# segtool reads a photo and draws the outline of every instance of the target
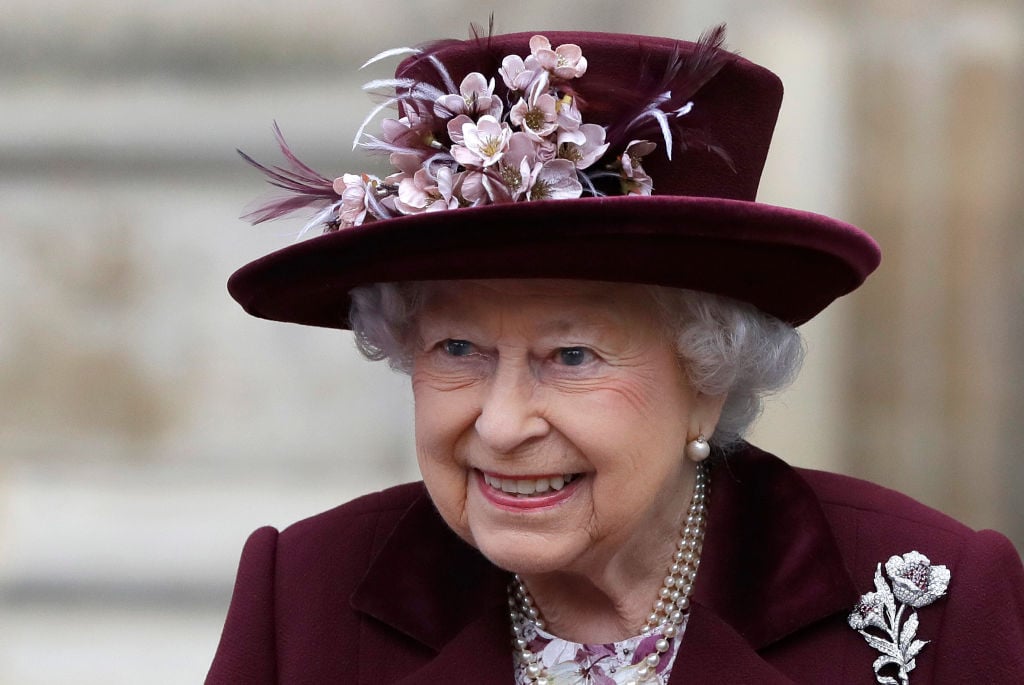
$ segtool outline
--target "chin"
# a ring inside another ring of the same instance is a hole
[[[556,572],[566,569],[572,562],[575,557],[567,546],[556,545],[548,538],[529,534],[484,532],[473,536],[474,544],[484,556],[498,567],[513,573],[526,574],[538,574]]]

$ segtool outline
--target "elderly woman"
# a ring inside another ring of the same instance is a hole
[[[417,459],[424,480],[369,495],[287,528],[257,530],[244,548],[234,596],[208,683],[901,683],[1021,682],[1024,672],[1024,575],[1015,549],[997,532],[977,532],[887,489],[839,476],[794,468],[742,440],[765,396],[793,378],[803,353],[796,327],[860,284],[879,262],[878,248],[864,232],[833,219],[753,201],[781,98],[781,84],[772,73],[721,49],[719,29],[695,43],[623,35],[569,34],[487,36],[409,51],[394,80],[377,82],[400,112],[362,145],[387,155],[395,171],[385,178],[350,173],[332,181],[300,163],[280,139],[288,166],[261,169],[291,194],[254,212],[257,222],[309,206],[326,233],[252,262],[232,277],[231,292],[250,313],[270,319],[353,330],[362,353],[409,374],[415,401]]]

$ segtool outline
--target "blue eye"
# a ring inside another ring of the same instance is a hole
[[[453,340],[449,339],[444,341],[441,345],[444,352],[450,356],[457,357],[467,356],[473,352],[473,344],[464,340]]]
[[[560,348],[556,354],[559,362],[564,365],[569,366],[580,366],[589,360],[591,354],[588,349],[581,347]]]

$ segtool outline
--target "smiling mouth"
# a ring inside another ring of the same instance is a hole
[[[526,479],[519,479],[503,478],[483,473],[483,480],[492,489],[522,498],[541,495],[561,490],[575,479],[579,478],[583,474],[568,474]]]

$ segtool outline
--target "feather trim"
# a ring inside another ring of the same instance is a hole
[[[686,56],[682,56],[677,45],[660,75],[653,74],[648,63],[642,67],[636,90],[616,92],[615,97],[620,101],[638,103],[627,109],[620,121],[609,126],[607,137],[611,149],[620,148],[631,139],[643,139],[659,132],[666,144],[666,153],[671,160],[674,143],[685,138],[681,131],[687,129],[677,121],[690,111],[695,94],[720,71],[734,55],[724,49],[725,25],[721,24],[702,33],[693,50]],[[667,112],[662,109],[670,101],[683,104],[676,109]]]
[[[341,199],[335,191],[332,180],[328,179],[301,161],[288,146],[278,125],[274,121],[273,130],[281,152],[287,162],[287,166],[265,166],[240,150],[236,151],[246,162],[260,171],[271,185],[287,191],[289,195],[273,199],[246,213],[242,218],[254,224],[278,218],[309,207],[319,207],[325,204],[332,204]]]
[[[385,59],[396,56],[403,56],[420,54],[422,50],[418,48],[404,47],[385,50],[367,60],[364,64],[360,66],[360,70]]]

